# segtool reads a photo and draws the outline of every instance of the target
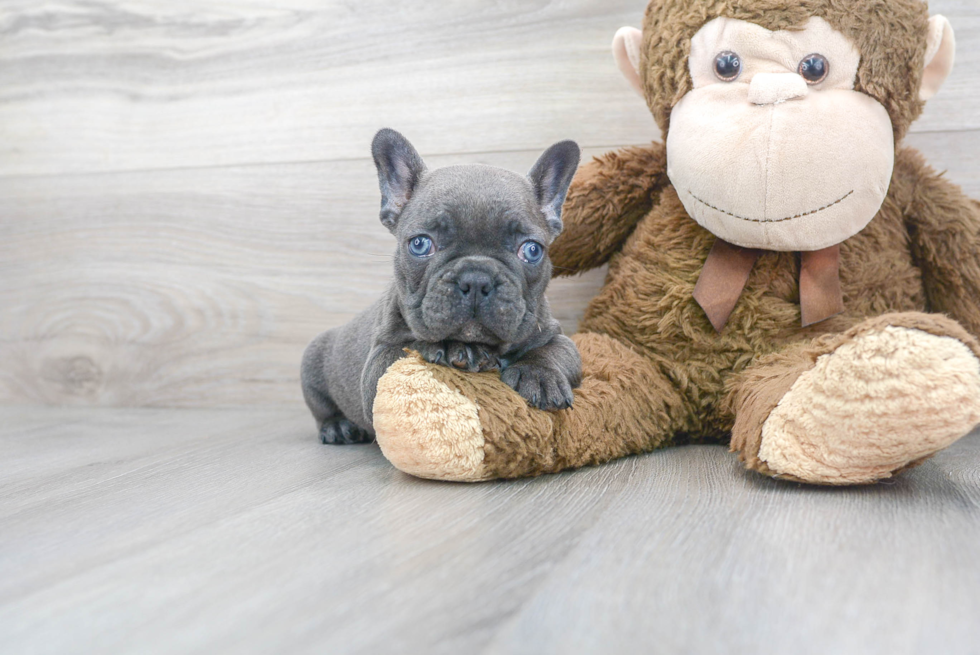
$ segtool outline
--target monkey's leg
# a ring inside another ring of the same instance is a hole
[[[980,345],[961,326],[944,316],[911,312],[887,315],[865,320],[843,334],[825,335],[811,342],[798,344],[759,360],[732,380],[727,404],[735,419],[730,447],[749,468],[774,477],[811,483],[834,485],[868,484],[920,463],[968,433],[980,420]]]
[[[547,412],[532,408],[495,373],[465,373],[426,363],[416,357],[405,358],[392,365],[380,380],[374,406],[374,424],[377,440],[387,458],[399,469],[420,477],[448,480],[468,481],[529,476],[600,463],[629,454],[652,450],[667,443],[686,410],[677,391],[652,363],[607,336],[586,333],[572,336],[583,359],[583,378],[571,409]]]

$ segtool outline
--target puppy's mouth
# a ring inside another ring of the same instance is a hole
[[[489,345],[497,345],[503,340],[486,326],[476,320],[472,320],[465,323],[453,336],[456,340],[468,343],[479,343]]]
[[[521,298],[499,298],[474,307],[453,297],[452,293],[442,293],[435,290],[427,293],[415,315],[429,340],[454,340],[466,343],[476,343],[492,346],[519,341],[527,330],[530,306]]]
[[[455,321],[446,321],[444,317],[423,316],[423,320],[431,334],[438,340],[453,340],[466,343],[481,344],[494,347],[519,340],[523,333],[527,317],[526,312],[522,312],[509,315],[503,320],[494,321],[478,315],[467,318],[459,318]]]
[[[430,276],[416,305],[408,308],[407,320],[416,337],[429,341],[452,340],[495,347],[521,341],[533,327],[536,302],[533,298],[525,297],[528,292],[522,279],[499,263],[489,258],[459,259]]]

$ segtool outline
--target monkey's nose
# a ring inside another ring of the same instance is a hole
[[[753,77],[749,87],[748,98],[749,102],[758,105],[776,104],[793,99],[805,97],[809,91],[806,81],[797,73],[757,73]]]

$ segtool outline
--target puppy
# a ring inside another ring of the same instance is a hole
[[[562,229],[560,214],[565,195],[579,160],[579,146],[568,140],[547,148],[526,176],[484,165],[460,165],[429,171],[409,141],[395,130],[383,129],[376,134],[371,147],[381,190],[381,221],[399,242],[394,257],[394,281],[384,296],[346,325],[320,334],[304,352],[301,375],[304,397],[319,427],[321,441],[327,445],[373,441],[372,410],[378,379],[409,347],[430,362],[472,371],[500,370],[502,380],[537,408],[550,410],[570,407],[581,376],[581,360],[575,347],[552,316],[544,293],[552,271],[546,248]]]

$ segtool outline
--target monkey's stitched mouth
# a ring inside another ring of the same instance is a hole
[[[853,189],[840,198],[828,204],[816,209],[783,218],[770,220],[760,219],[755,219],[738,215],[715,206],[699,198],[689,190],[688,192],[690,196],[700,203],[710,208],[743,221],[762,223],[774,223],[787,221],[811,215],[820,212],[840,203],[854,193]]]

